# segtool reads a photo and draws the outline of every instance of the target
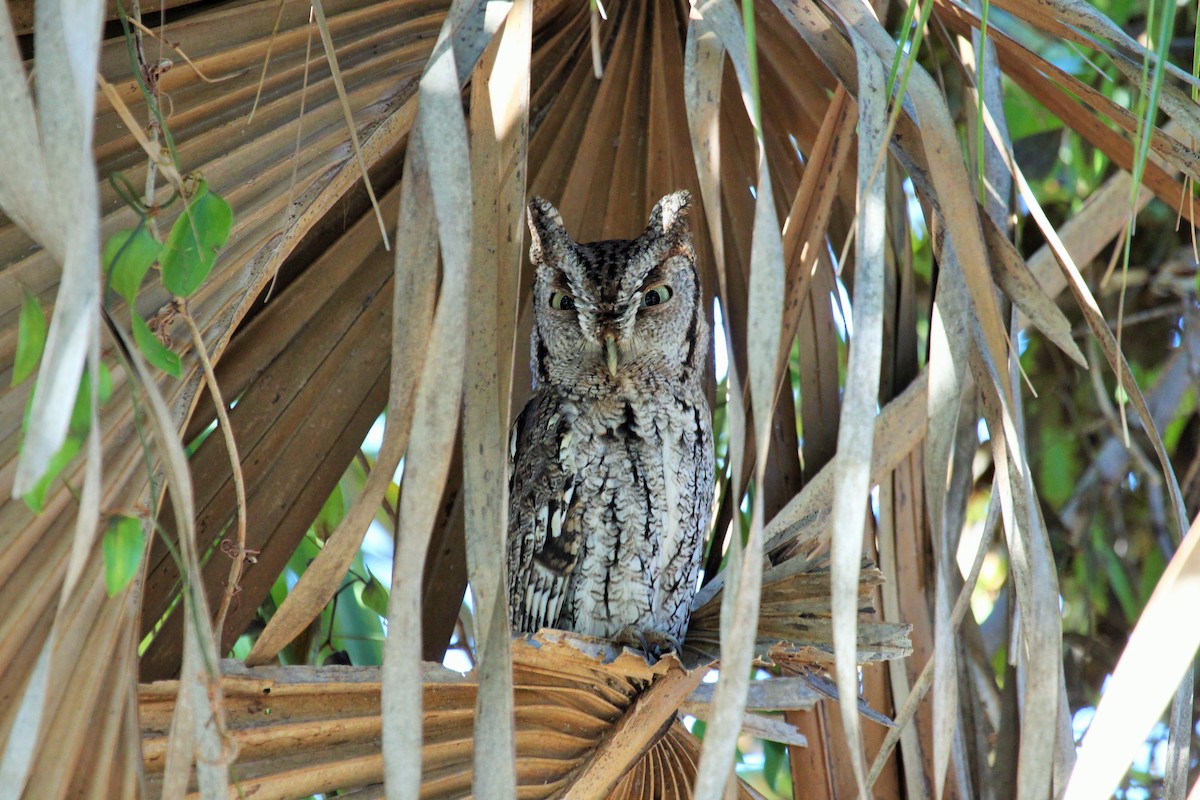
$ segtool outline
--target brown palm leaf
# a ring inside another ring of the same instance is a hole
[[[517,643],[512,651],[516,708],[515,740],[519,798],[553,798],[569,787],[574,796],[683,798],[690,796],[700,744],[675,718],[675,710],[709,670],[703,666],[686,669],[672,656],[650,665],[631,651],[620,652],[605,642],[549,632]],[[237,662],[222,662],[222,688],[226,703],[226,730],[239,789],[246,797],[287,798],[337,790],[361,790],[371,797],[384,781],[383,756],[381,750],[380,671],[370,667],[263,667],[248,669]],[[472,734],[476,725],[488,723],[473,716],[478,688],[471,674],[463,675],[436,664],[425,664],[423,681],[425,739],[421,798],[466,797],[472,785]],[[142,685],[138,695],[145,769],[151,795],[160,790],[178,685],[174,680]],[[738,797],[757,796],[742,784]]]

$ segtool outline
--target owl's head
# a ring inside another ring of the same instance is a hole
[[[636,239],[578,243],[566,231],[558,211],[547,201],[534,197],[529,206],[529,223],[532,235],[530,255],[536,271],[534,285],[535,323],[531,345],[535,384],[598,391],[630,381],[645,388],[700,380],[709,344],[687,215],[691,197],[687,191],[678,191],[663,197],[653,208],[646,228]]]

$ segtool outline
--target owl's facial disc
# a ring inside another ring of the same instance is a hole
[[[617,387],[639,386],[646,391],[694,371],[694,352],[708,344],[703,323],[693,249],[687,223],[688,193],[678,192],[663,198],[652,210],[646,229],[635,239],[576,242],[563,227],[561,217],[547,201],[534,199],[529,208],[536,317],[531,356],[537,379],[570,391],[610,391]]]

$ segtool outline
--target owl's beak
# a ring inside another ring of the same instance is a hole
[[[607,365],[610,373],[614,378],[617,374],[619,353],[615,338],[613,334],[607,334],[604,338]]]

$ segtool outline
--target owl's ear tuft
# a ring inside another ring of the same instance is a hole
[[[652,209],[647,227],[648,231],[665,234],[686,235],[688,231],[688,215],[692,198],[690,192],[686,190],[680,190],[664,196]]]
[[[531,234],[530,257],[534,265],[546,261],[547,251],[553,252],[556,248],[556,244],[567,238],[561,215],[551,203],[540,197],[533,197],[529,203],[527,216]]]

